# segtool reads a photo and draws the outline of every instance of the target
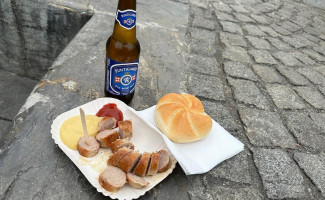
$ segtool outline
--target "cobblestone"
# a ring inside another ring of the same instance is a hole
[[[283,22],[282,22],[279,24],[278,25],[285,29],[287,29],[287,30],[295,32],[301,29],[301,27],[289,21],[285,21]]]
[[[267,38],[271,43],[274,47],[280,50],[288,50],[292,49],[290,46],[284,43],[280,40],[276,38],[272,38],[271,37]]]
[[[282,150],[272,149],[253,149],[254,155],[254,160],[261,176],[266,193],[268,198],[280,199],[285,198],[306,198],[306,187],[304,183],[303,177],[298,167],[286,152]]]
[[[280,35],[271,28],[272,27],[266,26],[259,26],[260,29],[264,32],[268,34],[273,37],[279,37]]]
[[[325,65],[321,65],[323,66],[316,67],[315,70],[320,73],[324,76],[325,76]]]
[[[317,52],[311,49],[306,49],[302,50],[304,54],[305,54],[316,60],[321,62],[324,61],[325,61],[325,57],[321,55]]]
[[[246,65],[242,63],[234,62],[225,62],[224,65],[224,69],[227,75],[237,78],[248,79],[248,80],[257,81],[257,77],[251,69]]]
[[[210,30],[214,30],[214,22],[212,20],[201,18],[203,17],[195,17],[193,20],[192,25],[193,27],[198,28],[202,28]]]
[[[287,124],[289,129],[295,136],[300,144],[318,150],[323,151],[325,150],[325,146],[324,145],[325,139],[324,132],[316,123],[309,118],[307,114],[303,113],[291,112],[289,112],[285,114],[287,120]]]
[[[295,141],[283,124],[279,115],[275,112],[264,111],[251,108],[248,108],[241,106],[239,110],[240,117],[246,127],[246,134],[252,144],[256,146],[262,146],[274,147],[276,146],[284,148],[295,148],[296,144]]]
[[[246,63],[250,63],[250,58],[245,49],[240,47],[235,47],[231,46],[226,48],[222,56],[224,57],[222,58],[226,58],[232,61],[242,62]]]
[[[244,8],[243,5],[232,5],[230,6],[235,12],[240,13],[249,13],[249,11]]]
[[[260,30],[258,26],[247,24],[248,25],[244,25],[242,28],[246,31],[248,35],[255,36],[266,36],[266,34],[262,31]]]
[[[325,86],[325,77],[316,71],[311,68],[306,68],[306,67],[304,68],[299,68],[297,71],[308,79],[313,83],[317,85]]]
[[[207,74],[216,76],[218,75],[218,71],[219,65],[216,59],[212,57],[203,57],[199,55],[193,54],[189,59],[188,64],[188,68],[193,72]]]
[[[263,198],[262,194],[257,190],[252,188],[243,188],[235,189],[223,186],[219,186],[209,190],[209,193],[211,193],[213,197],[213,199],[222,199],[226,200],[237,199],[247,199],[262,200]]]
[[[299,60],[294,57],[291,52],[286,52],[281,51],[277,52],[273,54],[274,56],[275,57],[281,61],[284,65],[294,67],[301,66],[302,64]]]
[[[195,54],[197,54],[207,56],[214,56],[216,53],[216,48],[214,44],[209,43],[204,40],[195,39],[191,39],[191,41],[189,45],[190,53]]]
[[[264,25],[269,24],[269,21],[264,17],[260,15],[252,14],[251,13],[250,17],[257,21],[257,22],[261,24],[266,24]]]
[[[257,10],[264,13],[269,12],[270,12],[277,9],[277,6],[273,5],[275,4],[267,3],[261,3],[263,4],[259,4],[256,8]]]
[[[324,130],[325,130],[325,122],[324,124],[325,118],[325,113],[310,113],[309,115],[314,122],[320,127]]]
[[[248,159],[247,155],[248,153],[247,151],[243,151],[237,156],[226,161],[210,171],[207,175],[207,176],[211,176],[215,178],[222,178],[227,179],[234,182],[251,184],[252,183],[252,179],[249,170],[250,167],[247,160]]]
[[[243,14],[239,13],[236,13],[234,14],[238,21],[249,23],[254,23],[255,21],[251,18]]]
[[[252,67],[254,71],[264,82],[269,83],[282,83],[284,80],[278,72],[271,67],[260,65],[253,65]]]
[[[220,39],[223,44],[227,46],[239,46],[246,47],[247,45],[247,44],[243,36],[241,35],[234,34],[225,32],[220,32]]]
[[[297,152],[294,154],[294,158],[298,163],[298,164],[312,180],[321,192],[324,197],[325,197],[325,167],[324,169],[325,163],[325,155],[324,153],[316,155],[307,154],[305,153]]]
[[[304,99],[315,108],[318,109],[325,109],[325,101],[324,97],[317,89],[310,87],[305,87],[301,86],[303,87],[296,87],[294,88],[300,96]]]
[[[214,44],[215,42],[215,36],[216,36],[214,31],[204,30],[197,28],[189,28],[189,29],[188,33],[192,36],[191,37],[197,40],[204,41],[208,43],[209,44]]]
[[[231,15],[226,13],[220,12],[216,12],[215,14],[220,21],[225,21],[236,22],[239,20],[237,20]]]
[[[270,49],[270,46],[268,42],[264,39],[263,39],[256,37],[250,36],[248,36],[246,37],[251,44],[251,45],[257,49]]]
[[[281,109],[302,109],[306,108],[306,105],[304,103],[296,93],[289,87],[282,85],[267,85],[266,88],[268,92],[271,96],[276,106]]]
[[[221,2],[219,3],[212,3],[213,9],[217,11],[220,11],[230,13],[232,10],[229,6]]]
[[[311,66],[315,65],[315,61],[311,59],[306,55],[298,51],[294,51],[293,53],[292,51],[292,55],[299,60],[306,66]]]
[[[223,86],[221,80],[214,76],[209,76],[201,74],[195,73],[197,74],[190,74],[188,82],[188,89],[189,93],[194,95],[212,99],[215,100],[225,100],[225,97],[223,91]]]
[[[267,100],[256,85],[253,82],[245,80],[236,79],[228,78],[229,84],[233,87],[234,95],[235,99],[239,102],[256,106],[258,108],[264,109],[268,109],[269,107]]]
[[[239,124],[240,123],[236,121],[227,108],[225,104],[226,103],[222,103],[207,101],[203,100],[202,102],[204,106],[205,110],[206,113],[208,114],[217,122],[228,131],[237,130],[240,128]]]
[[[309,84],[308,80],[305,78],[294,69],[287,67],[286,67],[282,65],[278,65],[277,68],[281,74],[287,78],[293,85],[304,86]]]
[[[310,42],[306,41],[308,40],[304,40],[301,38],[296,37],[298,36],[287,37],[289,36],[284,36],[283,35],[282,40],[295,48],[299,48],[308,46]]]
[[[264,50],[250,50],[249,53],[253,56],[256,63],[267,64],[277,64],[277,62],[268,51]]]
[[[221,21],[220,23],[223,29],[223,31],[233,33],[239,34],[243,35],[242,28],[241,30],[240,26],[235,23],[226,21]]]
[[[271,24],[270,27],[274,29],[273,30],[277,32],[279,34],[284,36],[292,34],[291,33],[291,32],[275,24]]]
[[[321,46],[319,46],[313,47],[314,50],[325,56],[325,45]]]

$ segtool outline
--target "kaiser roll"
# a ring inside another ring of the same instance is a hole
[[[182,143],[187,143],[196,141],[200,140],[204,138],[208,135],[211,130],[212,126],[212,121],[211,117],[204,112],[203,106],[200,100],[194,96],[189,94],[181,94],[171,93],[164,96],[159,100],[155,109],[154,116],[157,127],[171,140],[175,142]]]

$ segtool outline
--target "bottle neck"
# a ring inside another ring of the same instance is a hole
[[[136,24],[136,0],[119,0],[116,15],[113,33],[112,36],[115,39],[120,41],[124,43],[131,43],[136,42],[136,27],[135,22]]]

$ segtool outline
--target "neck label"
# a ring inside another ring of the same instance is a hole
[[[132,29],[136,24],[136,12],[135,10],[127,9],[127,10],[120,11],[122,10],[117,10],[116,19],[122,27],[126,28],[127,29]]]

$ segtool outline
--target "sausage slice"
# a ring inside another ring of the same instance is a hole
[[[100,146],[103,147],[109,147],[110,144],[115,141],[119,138],[118,134],[118,130],[116,129],[112,129],[110,130],[104,130],[100,132],[96,135],[96,139],[100,142]]]
[[[137,151],[132,151],[132,152],[128,154],[123,158],[120,161],[117,165],[117,167],[118,167],[123,170],[123,171],[127,173],[131,171],[135,166],[138,162],[141,156],[141,154]]]
[[[116,124],[116,119],[112,117],[105,117],[101,119],[98,125],[98,132],[100,132],[107,129],[111,129],[115,128]]]
[[[164,172],[168,170],[171,164],[170,157],[169,153],[167,151],[162,149],[163,150],[158,151],[159,156],[158,173]]]
[[[111,192],[115,192],[119,190],[126,182],[126,174],[120,169],[116,167],[111,166],[107,166],[104,171],[100,174],[99,178],[99,182],[102,187],[106,190]]]
[[[159,154],[157,153],[152,153],[150,162],[149,167],[147,173],[147,175],[156,175],[158,170],[159,160]]]
[[[138,176],[131,173],[127,173],[126,177],[127,181],[133,188],[138,188],[136,189],[142,188],[148,185],[150,183],[143,178]]]
[[[130,120],[126,120],[118,122],[119,130],[119,137],[122,139],[130,139],[132,136],[132,121]]]
[[[118,149],[122,147],[126,147],[132,149],[134,149],[134,146],[129,140],[125,139],[117,139],[116,141],[112,142],[109,146],[112,152],[115,153]]]
[[[150,159],[151,153],[144,152],[142,156],[138,163],[134,169],[133,173],[139,176],[145,176],[146,172],[147,171]]]
[[[128,148],[124,147],[122,149],[121,147],[118,151],[111,155],[110,156],[107,162],[108,165],[116,166],[120,160],[128,154],[132,152],[132,150]]]
[[[98,153],[100,146],[99,142],[94,138],[96,137],[90,136],[83,136],[78,140],[78,144],[77,148],[79,152],[79,154],[85,157],[92,157],[96,155]]]

